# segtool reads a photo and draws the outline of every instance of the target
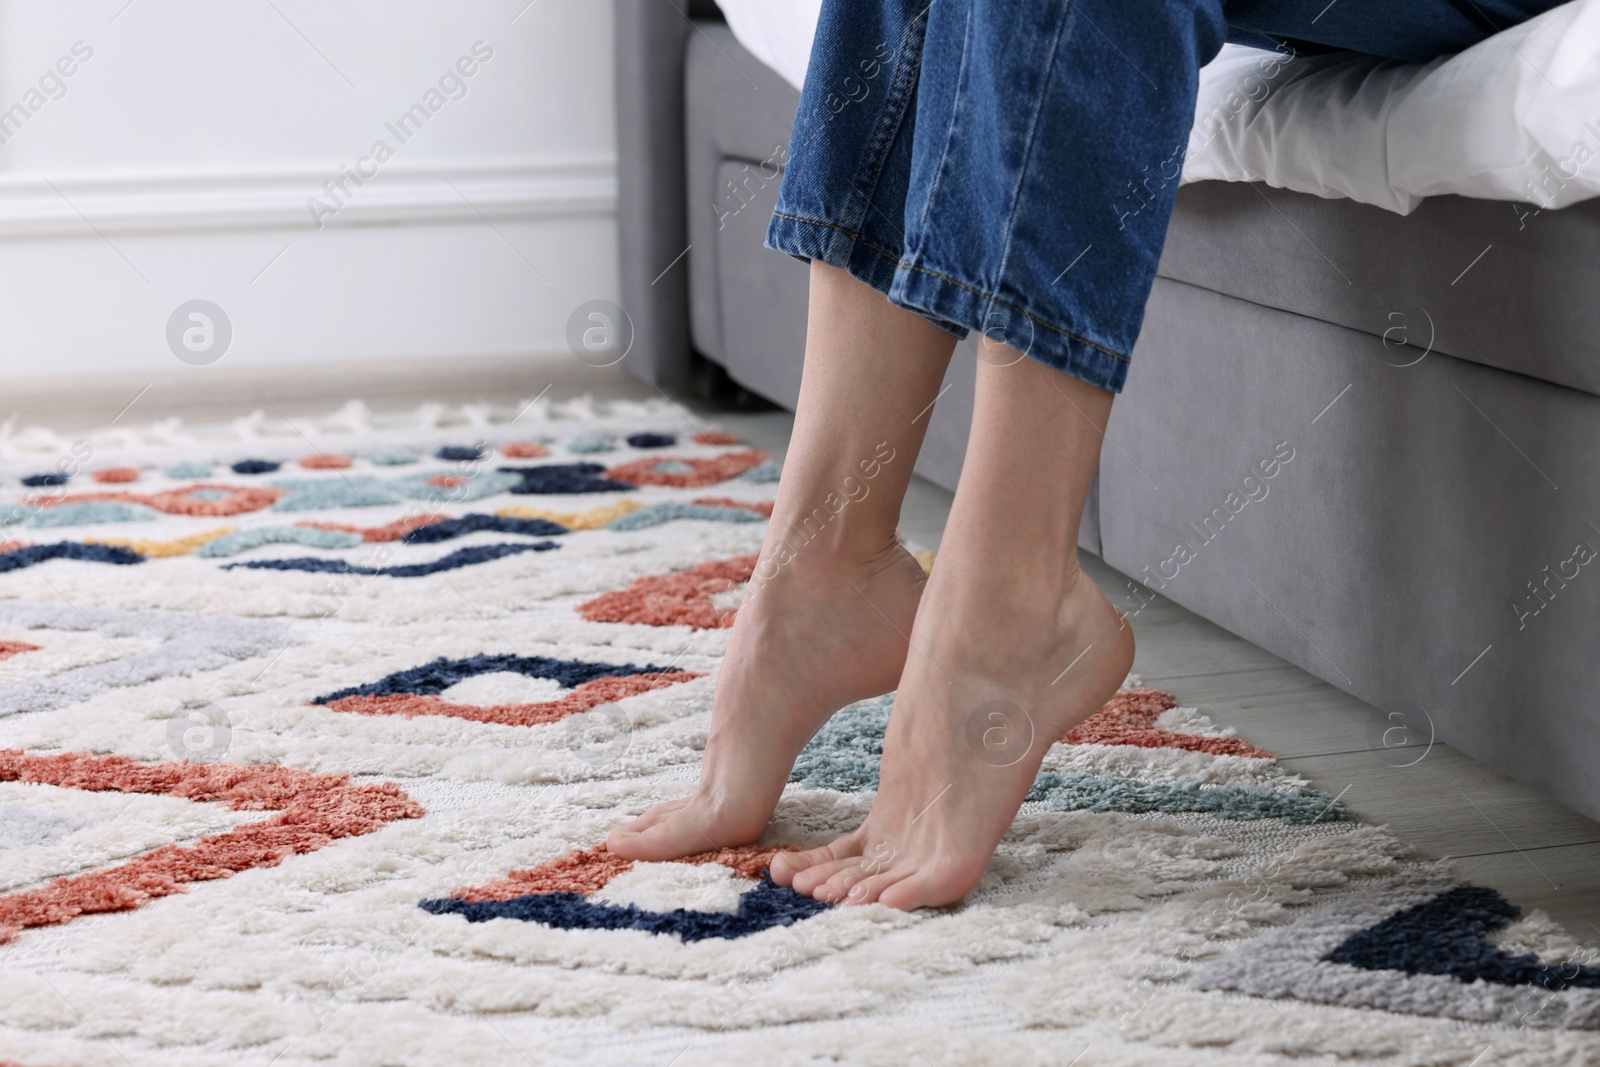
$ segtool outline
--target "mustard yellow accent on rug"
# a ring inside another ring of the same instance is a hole
[[[524,506],[515,506],[498,509],[496,514],[500,516],[527,519],[541,519],[559,524],[575,531],[603,528],[615,519],[640,509],[643,505],[636,500],[624,499],[579,513],[565,513]]]
[[[221,527],[216,529],[172,540],[163,541],[150,539],[88,538],[86,543],[126,548],[149,558],[169,558],[191,554],[210,542],[233,532],[235,527]]]

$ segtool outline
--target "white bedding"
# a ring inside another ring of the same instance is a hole
[[[1283,61],[1274,53],[1229,45],[1203,72],[1183,180],[1248,180],[1331,198],[1345,197],[1407,215],[1424,197],[1443,194],[1526,202],[1553,209],[1600,195],[1600,0],[1574,0],[1453,56],[1418,65],[1343,54]],[[718,0],[735,37],[798,88],[803,82],[821,0]]]

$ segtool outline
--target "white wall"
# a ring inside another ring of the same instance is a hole
[[[563,350],[567,315],[584,300],[616,297],[611,4],[605,0],[136,0],[0,0],[0,328],[0,377],[182,370],[166,343],[167,320],[177,305],[199,297],[217,303],[231,319],[234,339],[219,367]],[[437,108],[404,141],[389,126],[416,103]],[[425,97],[480,40],[475,72]],[[323,187],[358,165],[372,178],[333,197]],[[394,156],[379,165],[372,150],[381,139]],[[307,203],[314,196],[323,203],[319,228]]]

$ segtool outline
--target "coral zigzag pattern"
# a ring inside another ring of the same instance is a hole
[[[154,898],[181,892],[186,884],[220,878],[251,868],[275,866],[291,855],[316,851],[342,838],[369,834],[398,819],[420,818],[424,811],[394,784],[354,785],[348,775],[307,772],[284,767],[177,763],[142,763],[123,756],[96,756],[72,753],[44,756],[0,749],[0,780],[49,785],[72,789],[167,795],[196,802],[220,803],[235,811],[276,811],[276,815],[184,846],[166,845],[112,868],[58,879],[43,886],[0,896],[0,944],[11,939],[23,928],[64,923],[80,915],[127,910]]]
[[[230,516],[256,511],[271,505],[284,496],[284,491],[278,488],[206,483],[200,483],[181,488],[143,494],[124,491],[112,491],[55,498],[38,498],[27,503],[42,507],[54,507],[69,504],[100,502],[113,502],[139,504],[170,514],[194,516]]]
[[[605,472],[608,478],[638,486],[651,485],[683,488],[708,486],[737,476],[756,467],[771,458],[767,453],[751,450],[721,455],[714,459],[671,457],[650,457],[614,467]]]
[[[606,593],[579,605],[576,610],[583,618],[597,622],[611,622],[653,626],[685,625],[695,629],[715,629],[732,627],[735,611],[718,605],[714,598],[721,594],[733,593],[752,578],[757,556],[752,554],[725,560],[705,563],[674,574],[640,578],[625,589]]]
[[[1181,733],[1156,726],[1155,722],[1162,713],[1178,706],[1178,700],[1170,694],[1152,688],[1136,688],[1120,691],[1092,717],[1066,734],[1061,740],[1069,744],[1130,745],[1151,748],[1172,748],[1221,755],[1234,755],[1252,758],[1275,759],[1273,754],[1237,737]]]

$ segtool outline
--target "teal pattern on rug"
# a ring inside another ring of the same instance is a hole
[[[619,517],[608,524],[608,528],[615,531],[631,531],[643,529],[682,519],[740,523],[765,522],[765,516],[749,509],[714,505],[705,505],[675,501],[669,501],[647,506]],[[661,471],[665,465],[658,465],[656,469]]]
[[[269,483],[274,487],[285,491],[286,495],[273,505],[273,510],[286,512],[320,510],[347,507],[380,506],[402,502],[402,497],[376,477],[369,475],[346,475],[337,478],[287,479]]]
[[[615,441],[611,438],[594,435],[580,435],[568,440],[566,447],[571,453],[586,454],[614,451],[616,447]]]
[[[293,544],[334,549],[352,548],[363,543],[361,534],[308,527],[275,526],[246,529],[225,535],[202,546],[196,553],[197,557],[212,558],[228,557],[269,544]]]
[[[859,702],[842,708],[820,730],[797,757],[789,780],[806,788],[854,792],[876,791],[879,783],[879,767],[883,750],[883,740],[893,699],[892,694]]]
[[[1054,810],[1077,810],[1131,814],[1197,812],[1230,819],[1274,819],[1296,824],[1348,820],[1352,817],[1343,803],[1322,791],[1300,787],[1282,792],[1254,785],[1211,785],[1191,778],[1160,784],[1119,777],[1099,777],[1076,772],[1065,774],[1047,770],[1040,773],[1026,799]],[[856,703],[841,710],[821,729],[798,757],[789,780],[806,788],[856,792],[877,791],[885,730],[894,697],[888,695]]]
[[[0,526],[48,528],[123,522],[148,521],[163,518],[162,513],[141,504],[99,501],[62,503],[51,507],[32,507],[25,505],[0,505]]]
[[[1347,820],[1351,817],[1342,802],[1323,792],[1301,787],[1283,793],[1261,786],[1209,785],[1197,780],[1180,780],[1169,783],[1153,783],[1118,777],[1098,777],[1080,773],[1061,774],[1043,770],[1025,799],[1043,803],[1053,810],[1080,810],[1131,814],[1193,812],[1206,813],[1229,819],[1273,819],[1296,824]]]
[[[469,477],[453,471],[436,471],[402,476],[385,481],[370,475],[345,475],[337,478],[289,479],[272,482],[273,487],[285,490],[287,495],[272,506],[276,511],[301,511],[351,507],[377,506],[400,503],[408,499],[422,501],[432,506],[473,501],[503,492],[522,481],[520,476],[498,471],[485,471]],[[452,484],[435,484],[434,479],[456,479]]]
[[[778,482],[781,474],[781,466],[777,460],[768,460],[745,472],[744,476],[747,481],[756,484]]]

